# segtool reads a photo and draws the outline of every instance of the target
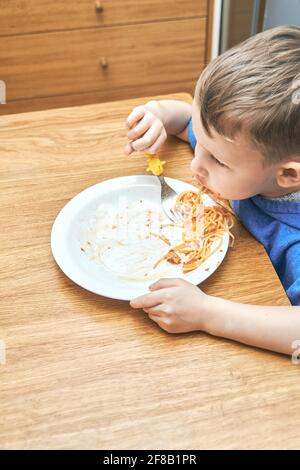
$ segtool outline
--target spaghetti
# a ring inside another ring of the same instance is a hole
[[[183,217],[182,243],[173,247],[162,257],[155,263],[154,269],[164,260],[176,264],[182,264],[182,269],[184,274],[197,268],[222,246],[224,233],[228,233],[231,240],[230,247],[233,243],[234,237],[230,231],[234,223],[233,212],[227,201],[220,199],[204,187],[198,193],[193,191],[185,191],[179,194],[176,200],[175,208],[182,213]],[[202,201],[202,194],[207,194],[213,198],[216,204],[212,206],[205,206]]]

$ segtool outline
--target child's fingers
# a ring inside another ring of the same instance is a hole
[[[131,307],[136,308],[150,308],[154,307],[158,305],[163,301],[161,292],[155,292],[153,293],[146,294],[131,300],[130,303]]]
[[[127,127],[130,129],[139,121],[143,118],[146,112],[146,111],[145,107],[141,105],[134,108],[127,118],[126,123]]]
[[[143,151],[152,146],[155,141],[157,140],[160,135],[161,131],[161,126],[158,120],[157,122],[153,124],[149,130],[139,139],[138,139],[131,143],[133,149],[139,151]]]
[[[143,309],[145,313],[147,313],[151,319],[151,316],[158,317],[156,318],[161,318],[164,314],[165,313],[161,311],[161,306],[160,305],[150,308],[145,308]]]
[[[131,144],[132,143],[128,143],[124,148],[124,151],[125,155],[129,156],[130,154],[134,152],[134,150]]]
[[[151,126],[151,120],[149,115],[145,114],[144,116],[133,128],[128,131],[127,135],[128,139],[133,140],[135,140],[142,135],[146,133],[146,132]]]
[[[167,137],[167,135],[165,129],[163,129],[160,134],[156,141],[152,146],[147,149],[146,148],[146,152],[152,154],[156,154],[159,149],[163,144],[165,141]]]
[[[163,278],[165,279],[161,279],[150,285],[149,288],[151,291],[151,292],[160,290],[161,289],[173,287],[177,287],[181,285],[187,281],[185,281],[179,278]]]
[[[153,313],[148,313],[148,317],[153,321],[159,325],[159,327],[166,331],[170,332],[171,319],[162,315],[157,315]],[[152,310],[151,308],[150,310]]]

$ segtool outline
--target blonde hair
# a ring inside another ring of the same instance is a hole
[[[274,163],[295,155],[300,157],[300,28],[295,26],[282,26],[265,31],[254,36],[227,51],[212,61],[205,69],[200,77],[196,87],[195,98],[199,105],[203,125],[207,133],[211,136],[210,127],[214,128],[219,134],[231,139],[238,133],[246,132],[248,136],[266,158],[267,162]]]

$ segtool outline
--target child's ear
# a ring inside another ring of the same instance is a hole
[[[284,188],[292,188],[300,186],[300,156],[299,161],[295,160],[289,161],[281,164],[277,172],[277,179],[278,185]]]

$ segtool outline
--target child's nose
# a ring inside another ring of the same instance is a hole
[[[192,161],[190,165],[192,172],[199,175],[204,178],[208,176],[208,172],[204,167],[202,163],[200,163],[201,161],[199,158],[195,157]]]

